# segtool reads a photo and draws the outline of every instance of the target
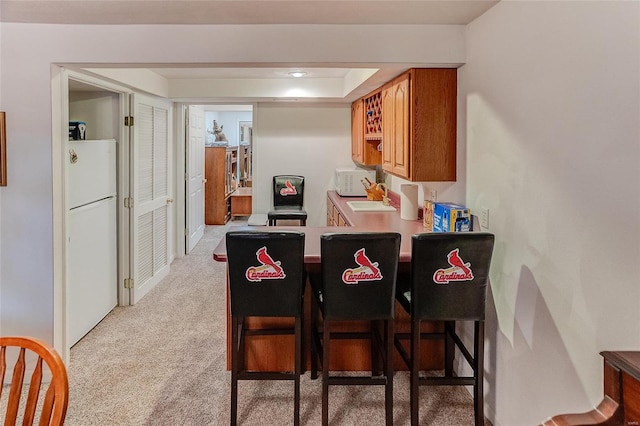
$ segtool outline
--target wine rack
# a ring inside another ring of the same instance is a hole
[[[364,136],[366,140],[382,140],[382,100],[381,91],[377,91],[364,99],[365,113],[365,134]]]

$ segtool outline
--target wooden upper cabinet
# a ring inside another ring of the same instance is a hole
[[[363,100],[359,100],[352,103],[352,114],[351,118],[352,122],[352,158],[354,162],[361,163],[364,161],[363,151],[364,139],[364,122],[365,118],[364,109],[364,104]]]
[[[405,74],[400,77],[392,81],[390,85],[384,89],[385,93],[383,96],[383,139],[384,143],[383,148],[383,170],[408,179],[410,175],[410,167],[409,126],[410,122],[409,99],[409,75]],[[389,152],[384,152],[386,147]]]
[[[377,149],[380,143],[381,133],[374,133],[373,123],[380,118],[373,119],[366,106],[371,104],[366,98],[352,102],[352,157],[353,161],[359,164],[367,166],[372,166],[381,164],[381,151]],[[379,117],[380,112],[378,107],[377,117]],[[381,121],[377,126],[381,126]]]
[[[382,132],[382,160],[381,164],[383,170],[391,172],[393,169],[394,141],[395,135],[395,121],[392,113],[394,109],[393,90],[393,84],[388,84],[383,87],[382,94],[382,109],[387,112],[385,115],[386,119],[383,123]]]
[[[382,87],[382,125],[383,139],[382,168],[389,173],[411,181],[456,181],[456,151],[457,69],[412,69]]]

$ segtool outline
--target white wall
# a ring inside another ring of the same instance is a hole
[[[61,182],[54,180],[53,162],[62,161],[52,157],[52,64],[160,64],[261,63],[330,63],[371,64],[389,62],[417,64],[455,64],[464,62],[464,26],[379,25],[363,26],[337,25],[150,25],[108,26],[2,23],[0,30],[2,49],[0,53],[0,86],[2,90],[0,105],[7,112],[8,124],[7,132],[8,186],[2,189],[0,215],[0,334],[29,334],[53,342],[54,289],[59,292],[61,284],[53,279],[60,276],[61,259],[54,261],[54,229],[60,226],[61,211],[54,215],[53,206],[61,206]]]
[[[555,414],[588,411],[602,399],[602,350],[638,350],[640,346],[640,191],[640,67],[640,2],[508,2],[501,2],[467,27],[467,63],[460,71],[466,92],[468,201],[470,208],[490,208],[490,230],[497,235],[491,274],[492,292],[487,328],[487,406],[496,426],[535,425]]]
[[[272,204],[272,176],[279,174],[297,174],[305,176],[305,189],[304,206],[308,214],[307,226],[326,226],[326,191],[334,187],[333,176],[336,166],[352,165],[350,132],[351,126],[351,111],[349,103],[342,107],[300,106],[295,107],[270,104],[258,104],[256,121],[253,128],[254,154],[259,160],[254,169],[253,182],[253,213],[268,213]]]
[[[238,145],[239,139],[239,121],[247,121],[251,122],[253,115],[251,111],[206,111],[205,114],[206,142],[211,143],[215,142],[215,136],[208,132],[213,130],[213,120],[217,121],[219,126],[223,126],[223,131],[230,145]]]

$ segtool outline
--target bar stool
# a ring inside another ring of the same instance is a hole
[[[302,362],[302,321],[303,291],[306,278],[304,270],[304,234],[297,232],[231,231],[226,233],[226,241],[230,295],[230,310],[232,321],[232,331],[231,418],[231,426],[237,423],[237,402],[238,380],[294,380],[294,425],[299,425],[300,412],[300,378]],[[282,335],[294,334],[294,361],[293,372],[263,372],[247,371],[245,365],[245,336]],[[249,329],[246,325],[245,318],[254,316],[265,317],[295,317],[294,327],[290,328]]]
[[[404,309],[411,317],[411,333],[396,333],[394,342],[402,358],[410,369],[410,398],[411,426],[419,425],[419,386],[456,385],[473,386],[475,426],[484,425],[483,383],[485,299],[494,240],[494,235],[487,233],[426,233],[412,236],[412,253],[410,275],[399,275],[398,280],[396,298]],[[445,358],[444,377],[420,377],[420,338],[444,340]],[[456,333],[457,321],[474,321],[473,355]],[[454,376],[453,362],[456,347],[474,372],[472,376]],[[420,323],[424,321],[444,321],[444,333],[420,333]],[[410,356],[401,343],[403,339],[410,339]]]
[[[307,214],[303,206],[304,192],[304,177],[295,175],[278,175],[273,177],[273,209],[267,213],[270,226],[276,225],[277,220],[298,220],[301,226],[306,226]]]
[[[319,274],[309,274],[313,291],[311,319],[311,379],[318,377],[318,357],[322,363],[322,425],[328,425],[328,394],[330,385],[381,385],[385,387],[386,425],[393,425],[393,334],[394,300],[401,234],[395,233],[334,233],[324,234],[321,238],[321,265]],[[371,339],[371,375],[343,376],[329,374],[330,339]],[[371,330],[360,332],[332,332],[331,327],[334,321],[365,320],[371,321]],[[383,371],[380,375],[379,356],[382,355]],[[318,312],[322,312],[322,325],[318,326]],[[384,331],[380,334],[380,322]]]

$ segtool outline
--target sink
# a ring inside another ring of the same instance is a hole
[[[347,201],[347,205],[355,212],[385,212],[396,211],[396,208],[392,206],[386,206],[380,201]]]

